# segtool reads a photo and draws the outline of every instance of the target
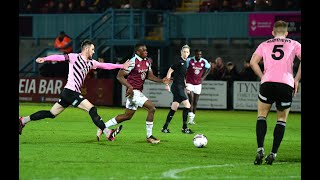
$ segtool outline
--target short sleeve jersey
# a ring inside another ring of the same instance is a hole
[[[185,78],[187,70],[187,65],[186,61],[185,61],[180,57],[177,63],[173,64],[170,68],[174,70],[173,75],[173,81],[172,86],[180,86],[185,87]]]
[[[127,80],[133,88],[141,91],[143,90],[143,85],[148,74],[148,71],[152,70],[151,69],[151,61],[147,58],[142,59],[142,58],[137,55],[136,55],[130,59],[130,61],[133,65],[130,66],[126,72],[128,73]]]
[[[211,66],[206,59],[202,58],[199,58],[201,59],[197,61],[195,57],[190,57],[192,58],[188,58],[186,63],[187,65],[187,71],[186,78],[186,82],[194,85],[198,85],[201,84],[201,79],[206,68],[207,70]]]
[[[261,83],[268,82],[275,82],[284,83],[294,87],[293,67],[295,56],[301,56],[301,44],[297,41],[288,38],[280,37],[278,38],[274,38],[263,42],[259,45],[254,53],[262,57],[264,65],[264,75],[262,76]]]

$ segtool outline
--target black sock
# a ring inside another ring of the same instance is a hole
[[[55,117],[50,111],[46,110],[43,110],[39,111],[31,115],[30,116],[30,120],[34,121],[39,120],[46,118],[55,118]]]
[[[102,130],[104,130],[106,127],[103,121],[102,122],[102,118],[97,114],[97,109],[96,107],[92,107],[89,111],[89,114],[92,119],[93,123]]]
[[[188,114],[190,110],[190,108],[185,108],[184,107],[182,116],[183,120],[183,127],[181,128],[186,129],[187,127],[187,120]]]
[[[274,129],[273,136],[274,140],[273,138],[273,144],[272,151],[270,152],[274,153],[277,153],[279,147],[282,141],[284,134],[285,130],[286,122],[280,121],[278,120],[276,125]]]
[[[171,109],[170,109],[169,113],[168,113],[166,121],[163,127],[163,129],[167,129],[169,124],[170,124],[171,121],[176,111],[175,111]]]
[[[257,118],[256,127],[256,135],[258,147],[264,147],[264,141],[267,130],[267,127],[266,118],[261,116]]]

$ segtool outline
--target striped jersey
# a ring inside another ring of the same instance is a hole
[[[60,55],[52,55],[45,57],[45,61],[68,61],[69,63],[69,70],[67,82],[65,86],[65,88],[81,93],[81,88],[87,75],[91,69],[97,69],[95,68],[106,69],[110,69],[123,68],[123,64],[102,63],[97,61],[93,59],[87,60],[80,54],[82,53],[68,53],[70,54]]]

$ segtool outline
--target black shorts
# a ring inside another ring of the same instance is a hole
[[[258,96],[259,100],[265,103],[270,104],[276,103],[276,106],[277,110],[283,110],[291,107],[293,96],[294,90],[295,89],[290,86],[286,84],[282,83],[272,82],[264,82],[264,83],[260,85],[259,95]]]
[[[69,89],[64,88],[61,94],[61,96],[59,100],[58,101],[59,104],[65,108],[71,105],[75,107],[76,107],[85,99],[80,93],[73,91]]]
[[[181,86],[171,86],[171,91],[173,94],[173,102],[176,102],[181,103],[183,101],[188,99],[186,94],[185,87]]]

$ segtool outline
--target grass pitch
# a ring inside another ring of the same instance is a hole
[[[197,148],[192,144],[193,135],[181,133],[182,121],[182,110],[177,111],[169,126],[171,133],[165,134],[160,131],[165,121],[169,109],[158,108],[155,114],[154,122],[153,135],[162,141],[158,144],[153,145],[146,142],[146,137],[145,121],[147,112],[142,108],[138,109],[132,119],[123,123],[123,128],[121,132],[113,142],[104,139],[98,142],[96,138],[96,128],[87,112],[70,107],[54,119],[46,119],[31,122],[25,126],[23,133],[19,137],[19,179],[23,180],[32,179],[50,179],[54,180],[75,179],[87,180],[124,179],[301,179],[301,113],[290,113],[288,119],[284,137],[273,165],[262,164],[256,167],[253,163],[257,149],[255,133],[256,111],[197,110],[195,120],[197,124],[188,126],[195,132],[205,134],[209,140],[206,148]],[[19,103],[19,115],[25,116],[40,110],[49,110],[53,104]],[[265,150],[266,156],[272,149],[273,130],[276,122],[276,112],[270,112],[267,123],[268,128],[265,140]],[[116,115],[124,112],[124,108],[98,107],[98,112],[105,122]]]

